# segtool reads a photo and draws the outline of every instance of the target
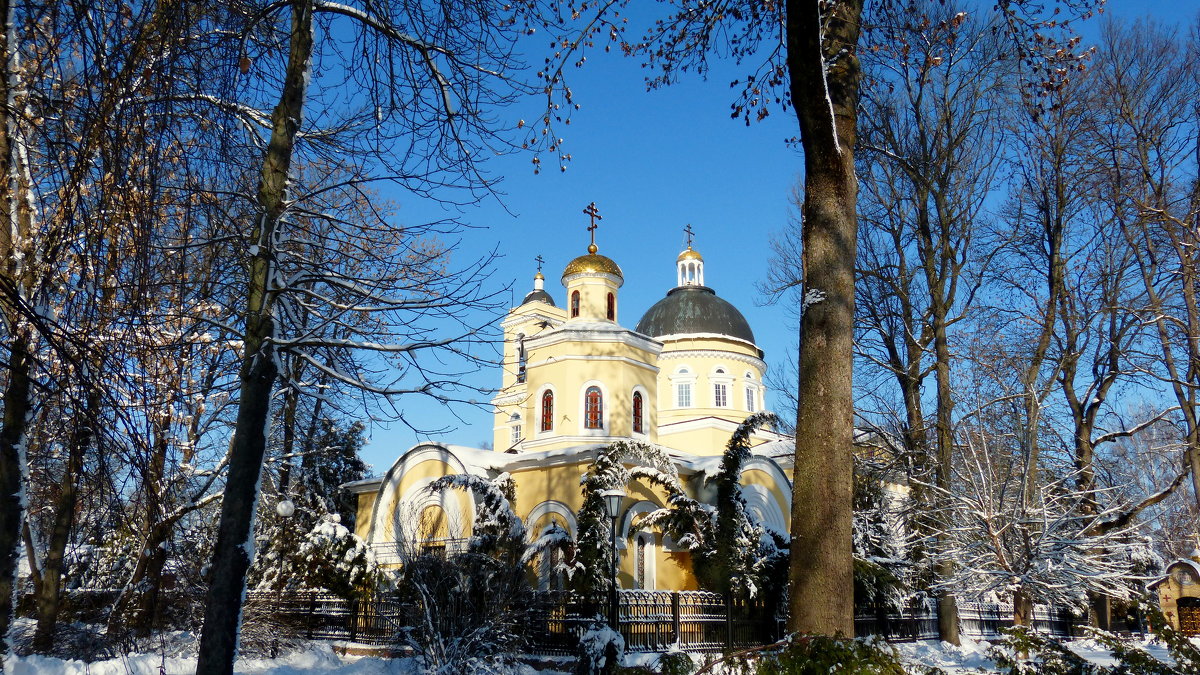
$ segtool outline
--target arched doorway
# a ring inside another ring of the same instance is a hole
[[[1187,636],[1196,636],[1200,635],[1200,598],[1194,597],[1182,597],[1177,600],[1177,607],[1180,631]]]

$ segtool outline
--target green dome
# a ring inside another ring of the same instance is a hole
[[[752,330],[743,315],[730,303],[718,297],[712,289],[704,286],[680,286],[670,290],[666,297],[656,303],[643,315],[636,328],[637,332],[654,337],[684,334],[715,334],[732,337],[754,343]]]

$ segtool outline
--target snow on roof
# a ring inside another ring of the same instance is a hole
[[[1168,564],[1165,569],[1166,574],[1151,582],[1147,585],[1147,589],[1152,590],[1162,583],[1166,581],[1170,578],[1170,570],[1177,565],[1183,565],[1189,567],[1195,573],[1197,578],[1200,578],[1200,564],[1192,560],[1184,558],[1180,558]]]

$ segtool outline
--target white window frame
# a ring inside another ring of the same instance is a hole
[[[696,381],[696,374],[686,365],[681,365],[676,369],[671,377],[672,408],[682,409],[695,407],[694,390],[694,385]],[[685,390],[688,395],[687,405],[683,405],[681,399],[681,390]]]
[[[712,407],[717,408],[730,408],[730,390],[732,386],[733,379],[727,367],[723,365],[716,365],[710,375],[709,380],[711,385]]]
[[[744,376],[745,384],[745,402],[746,410],[751,413],[757,413],[760,409],[758,395],[758,388],[755,382],[754,376],[752,372],[747,371]]]

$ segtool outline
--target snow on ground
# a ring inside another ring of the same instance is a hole
[[[335,675],[418,675],[422,672],[417,662],[411,658],[399,658],[395,659],[341,655],[333,651],[329,644],[319,643],[306,650],[272,659],[243,658],[236,662],[234,672],[239,675],[296,675],[317,673]],[[196,657],[165,657],[159,654],[130,654],[119,658],[89,663],[34,655],[5,660],[5,672],[15,675],[190,675],[196,671]],[[523,665],[515,675],[567,675],[559,670],[539,670]]]
[[[420,675],[422,670],[413,658],[392,659],[337,654],[329,643],[317,643],[307,649],[274,659],[256,658],[241,659],[235,665],[235,673],[242,675],[290,675],[313,674],[356,675]],[[195,672],[196,662],[194,655],[167,655],[160,653],[140,653],[91,663],[36,655],[6,659],[5,670],[12,675],[187,675]],[[959,647],[936,641],[901,643],[893,645],[906,663],[935,666],[952,675],[994,672],[994,665],[987,655],[989,642],[976,642],[965,638]],[[1093,640],[1078,640],[1067,644],[1073,651],[1099,665],[1116,665],[1108,651]],[[567,675],[551,666],[522,666],[514,675]],[[657,654],[628,654],[624,664],[654,666]],[[1159,660],[1169,661],[1164,647],[1151,641],[1138,643]],[[701,655],[694,655],[693,661],[698,664],[705,660]]]
[[[960,646],[955,646],[945,642],[935,641],[924,641],[897,643],[892,645],[900,654],[903,662],[937,667],[949,673],[986,672],[994,668],[994,662],[986,655],[991,643],[984,641],[975,641],[963,635]]]

